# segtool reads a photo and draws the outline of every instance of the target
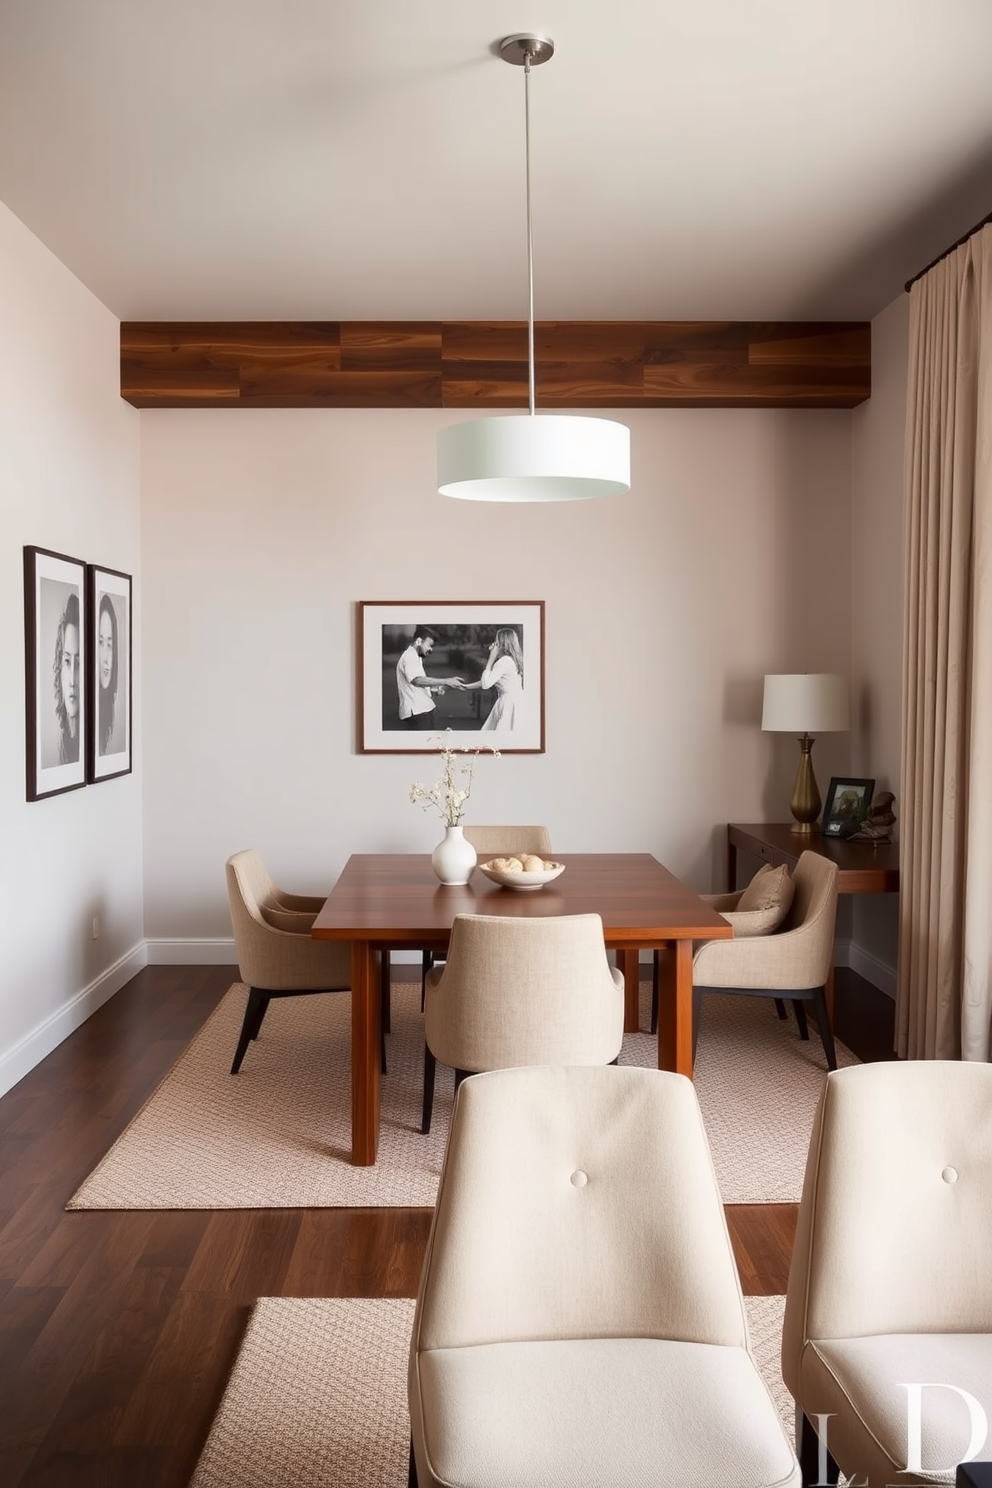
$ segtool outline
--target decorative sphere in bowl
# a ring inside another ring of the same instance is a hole
[[[523,855],[523,859],[513,859],[498,858],[479,865],[479,871],[492,881],[505,888],[517,890],[537,890],[557,878],[564,870],[565,865],[559,862],[537,859],[542,865],[538,868],[524,865],[529,860],[532,864],[535,860],[534,855]]]

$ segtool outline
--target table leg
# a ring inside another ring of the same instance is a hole
[[[658,1067],[693,1077],[692,941],[682,939],[669,944],[658,956]]]
[[[381,1036],[381,1000],[377,962],[378,954],[367,941],[352,941],[352,1164],[360,1166],[375,1165],[379,1135]]]
[[[622,972],[624,979],[625,1010],[624,1017],[624,1032],[637,1032],[639,1028],[639,949],[619,949],[616,953],[618,967]]]

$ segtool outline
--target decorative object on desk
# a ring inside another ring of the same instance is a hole
[[[506,752],[537,753],[544,752],[544,601],[477,602],[439,601],[427,603],[358,603],[358,692],[359,746],[360,752],[417,753],[432,749],[431,735],[449,728],[455,745],[470,747],[490,739]]]
[[[853,836],[867,816],[874,786],[874,779],[858,778],[835,778],[831,779],[823,815],[822,828],[824,835],[837,838],[847,839]]]
[[[851,834],[850,840],[855,842],[868,841],[877,844],[891,842],[891,829],[896,820],[894,810],[895,798],[893,792],[883,791],[876,794],[867,816],[860,824],[857,830]]]
[[[476,759],[483,746],[472,749],[454,746],[452,731],[447,729],[443,735],[434,737],[433,744],[439,751],[442,761],[442,774],[430,788],[418,781],[411,787],[409,800],[426,810],[437,809],[446,825],[445,836],[432,853],[432,868],[442,884],[454,886],[466,884],[477,862],[476,849],[464,836],[461,824],[466,804],[470,796]],[[500,752],[494,747],[488,746],[491,753],[498,758]]]
[[[630,487],[630,429],[616,421],[568,414],[535,414],[535,390],[533,238],[532,234],[529,96],[531,67],[547,62],[555,51],[550,37],[516,33],[500,40],[500,53],[504,61],[524,67],[527,262],[529,299],[528,320],[529,412],[465,421],[440,429],[437,436],[437,485],[441,495],[484,501],[537,502],[593,498],[626,492]]]
[[[848,686],[845,678],[837,674],[771,674],[764,677],[762,730],[799,734],[800,761],[790,806],[795,821],[793,832],[809,835],[817,830],[821,804],[811,758],[814,735],[823,732],[846,731],[849,726]]]
[[[549,860],[543,860],[533,854],[524,854],[522,858],[499,858],[480,865],[480,870],[487,878],[503,887],[515,890],[535,890],[556,879],[564,870],[565,864]]]
[[[85,623],[85,566],[81,561],[37,547],[24,547],[26,779],[26,798],[31,802],[85,785],[85,744],[88,706],[84,681],[86,675],[87,643]]]

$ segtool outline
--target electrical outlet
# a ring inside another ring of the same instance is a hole
[[[92,938],[95,939],[99,938],[100,932],[100,921],[99,916],[93,916],[92,921]]]

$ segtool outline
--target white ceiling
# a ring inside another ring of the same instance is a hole
[[[125,319],[506,319],[526,316],[522,68],[506,66],[492,48],[504,34],[527,29],[551,35],[557,54],[531,78],[537,318],[680,319],[868,318],[897,296],[905,280],[992,209],[992,3],[988,0],[457,0],[0,0],[0,197],[115,314]]]

